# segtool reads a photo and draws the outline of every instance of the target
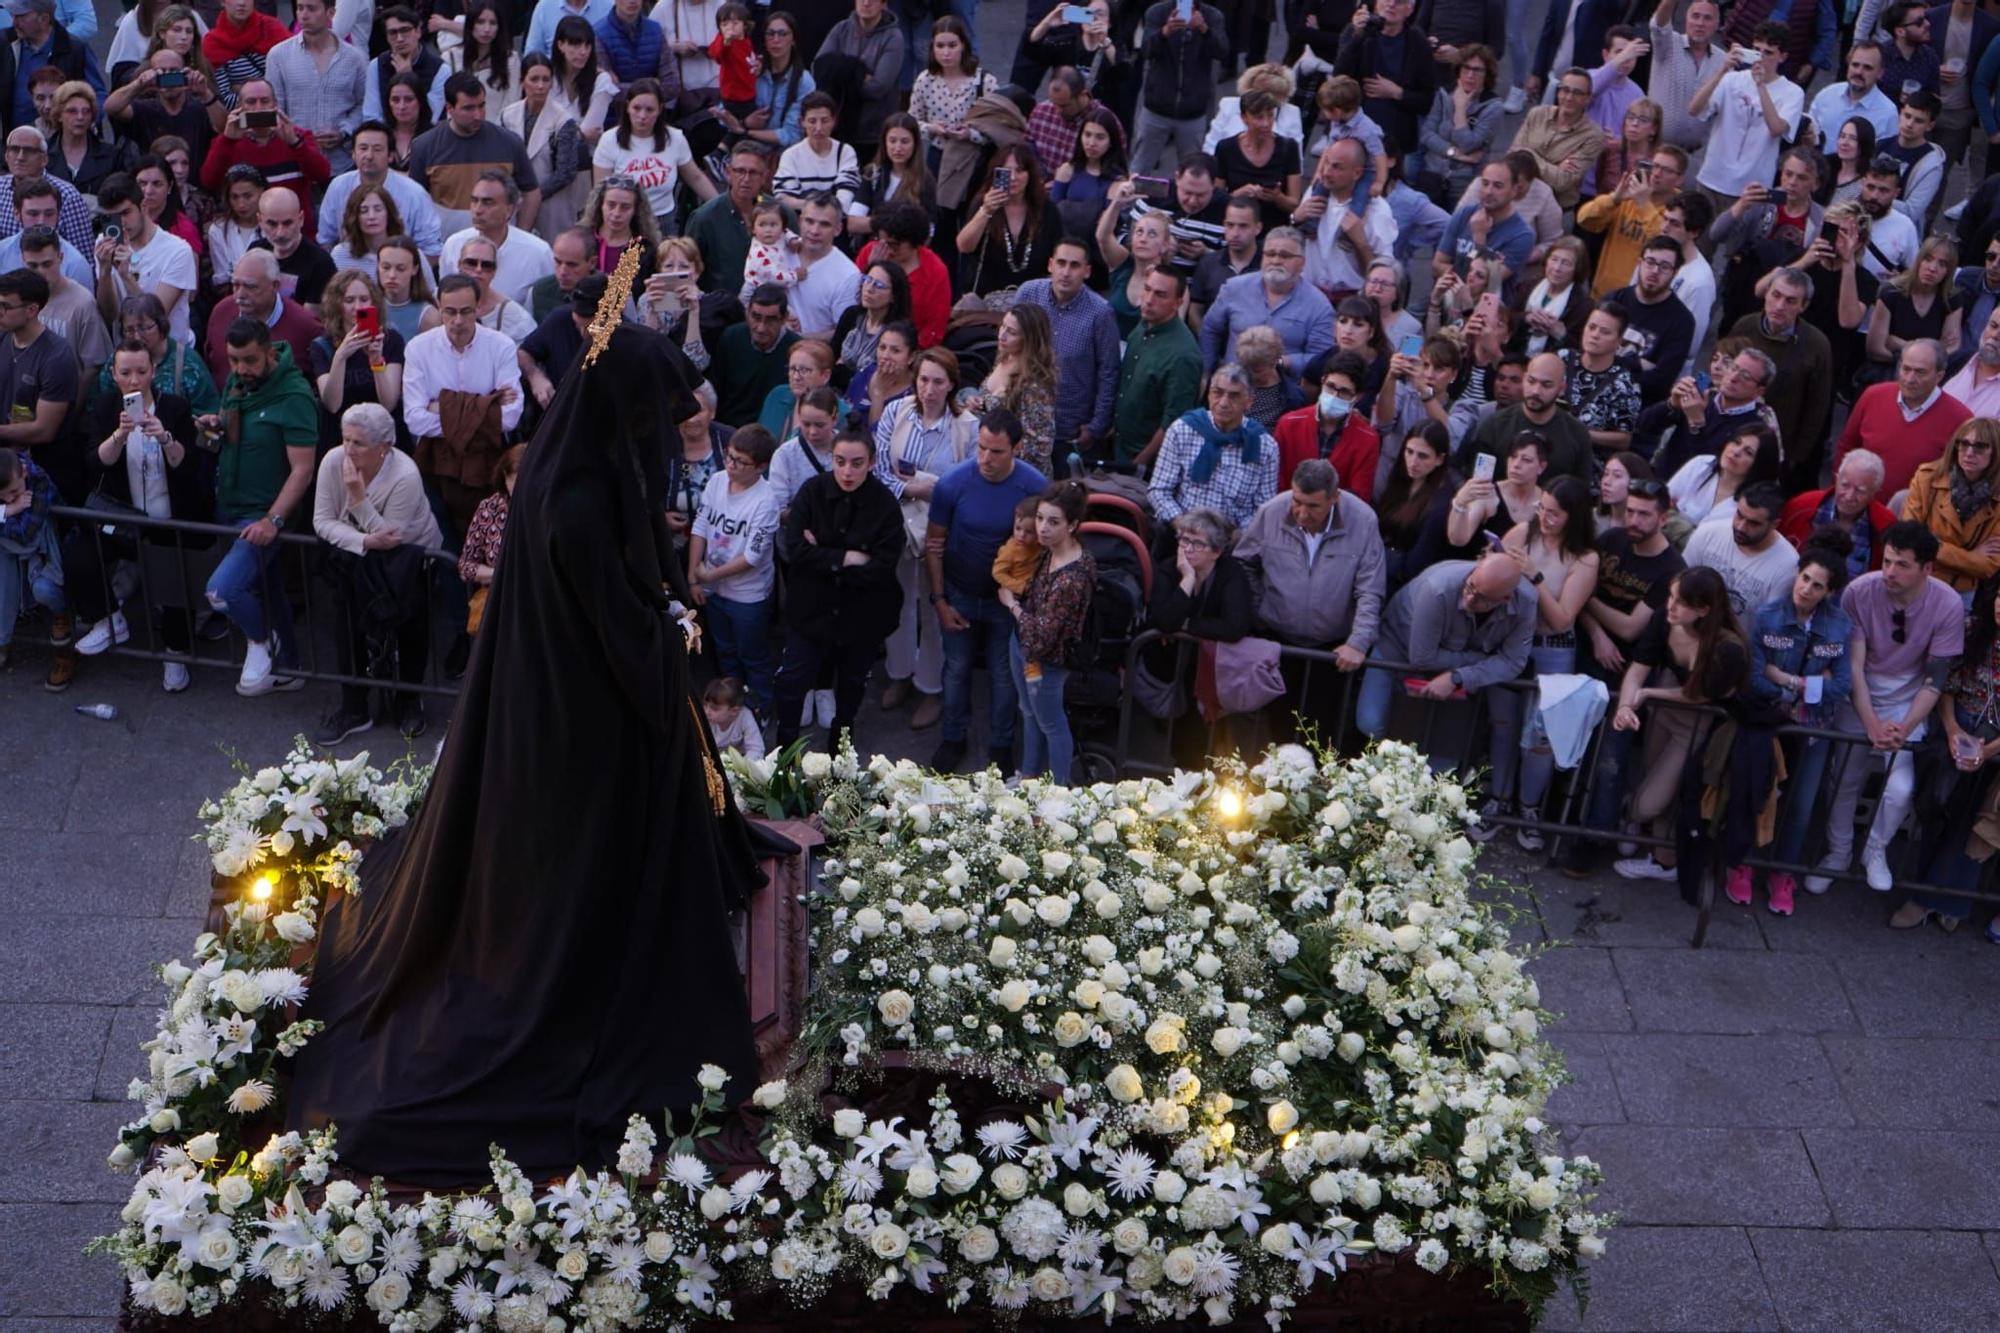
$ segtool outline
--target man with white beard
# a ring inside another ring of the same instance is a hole
[[[1276,228],[1266,238],[1260,270],[1225,281],[1202,321],[1200,340],[1204,364],[1208,370],[1234,358],[1236,336],[1246,329],[1264,324],[1277,332],[1284,348],[1280,371],[1297,379],[1334,346],[1334,309],[1325,295],[1301,280],[1306,264],[1304,237],[1296,228]]]
[[[1996,306],[1984,325],[1974,355],[1944,386],[1944,392],[1964,405],[1976,417],[2000,417],[2000,306]]]

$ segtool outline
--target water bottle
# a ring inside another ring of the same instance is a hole
[[[98,719],[108,721],[117,719],[120,715],[120,711],[117,706],[109,703],[96,703],[85,705],[79,705],[74,709],[77,713],[94,717]]]

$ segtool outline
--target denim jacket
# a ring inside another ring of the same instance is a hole
[[[1794,711],[1803,725],[1825,726],[1851,694],[1851,663],[1848,651],[1852,622],[1830,596],[1804,624],[1800,623],[1789,592],[1756,610],[1751,635],[1751,695]],[[1798,692],[1782,690],[1766,678],[1763,668],[1770,663],[1786,674],[1826,677],[1818,706],[1805,707]]]

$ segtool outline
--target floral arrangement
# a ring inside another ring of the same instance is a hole
[[[335,1134],[250,1136],[256,1112],[214,1092],[313,1034],[279,1022],[310,976],[286,965],[285,915],[316,920],[306,863],[335,858],[334,821],[406,812],[403,785],[354,769],[324,829],[298,828],[284,853],[261,840],[241,870],[272,862],[299,890],[238,905],[171,992],[150,1078],[133,1086],[148,1114],[127,1129],[112,1164],[141,1173],[117,1233],[97,1243],[123,1265],[134,1306],[165,1315],[210,1313],[240,1301],[375,1318],[387,1329],[610,1329],[728,1318],[737,1296],[781,1294],[803,1311],[840,1282],[882,1299],[909,1288],[950,1309],[986,1307],[1041,1316],[1225,1321],[1259,1311],[1273,1324],[1362,1253],[1409,1254],[1424,1269],[1470,1268],[1536,1309],[1602,1249],[1608,1219],[1589,1211],[1596,1166],[1544,1150],[1540,1109],[1562,1074],[1540,1034],[1539,996],[1489,908],[1471,900],[1467,794],[1407,747],[1386,744],[1353,761],[1283,746],[1254,767],[1079,789],[930,774],[908,763],[806,754],[796,780],[837,831],[813,923],[818,989],[790,1073],[746,1099],[762,1130],[750,1161],[725,1172],[708,1148],[728,1106],[720,1070],[703,1071],[706,1098],[662,1152],[654,1126],[635,1115],[615,1170],[535,1186],[495,1148],[491,1191],[401,1203],[335,1176]],[[297,754],[261,799],[239,791],[207,810],[212,823],[259,828],[309,780]],[[901,1114],[871,1097],[911,1065],[929,1091]],[[211,848],[244,846],[212,829]]]

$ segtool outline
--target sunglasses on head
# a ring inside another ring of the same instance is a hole
[[[1629,482],[1627,489],[1628,496],[1637,496],[1645,499],[1660,500],[1665,498],[1668,493],[1667,486],[1662,482],[1655,479],[1636,479]]]

